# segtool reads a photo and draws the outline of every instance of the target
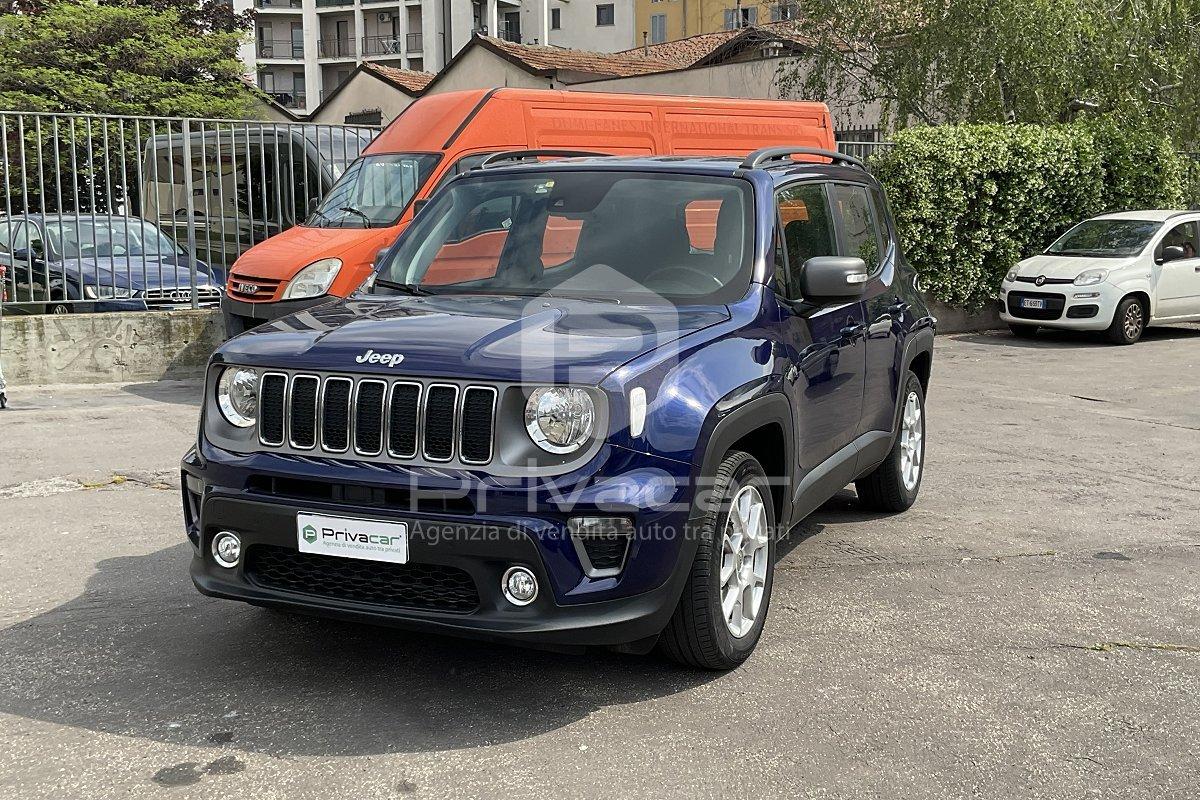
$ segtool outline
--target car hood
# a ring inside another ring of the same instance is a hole
[[[92,283],[107,285],[114,285],[136,289],[191,287],[190,264],[185,258],[181,264],[175,257],[132,256],[77,259],[71,259],[58,263],[68,280],[77,280],[81,275],[85,284]],[[196,286],[217,286],[207,272],[207,266],[200,262],[196,262]]]
[[[232,268],[233,272],[255,277],[288,280],[303,267],[322,258],[341,258],[367,241],[376,239],[389,241],[395,238],[395,231],[386,229],[342,228],[313,228],[296,225],[254,246],[241,255]]]
[[[624,306],[605,301],[473,295],[358,299],[328,303],[264,325],[227,342],[218,352],[223,359],[240,364],[345,372],[454,378],[461,377],[511,381],[598,384],[609,372],[641,354],[730,318],[726,307]],[[403,360],[390,366],[369,359],[371,353],[387,356],[402,355]]]
[[[1018,275],[1033,277],[1043,275],[1048,278],[1073,278],[1086,270],[1097,269],[1116,270],[1130,265],[1136,260],[1132,258],[1107,258],[1042,254],[1021,261],[1018,266]]]

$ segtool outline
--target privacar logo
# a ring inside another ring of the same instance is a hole
[[[318,537],[318,532],[313,526],[307,525],[302,530],[302,534],[306,542],[311,543],[315,542]]]

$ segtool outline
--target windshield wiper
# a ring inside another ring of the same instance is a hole
[[[372,221],[370,217],[360,210],[353,207],[347,206],[338,208],[338,211],[340,211],[358,216],[360,218],[364,221],[364,227],[368,228],[372,228]]]
[[[432,293],[418,286],[414,285],[396,282],[376,277],[372,285],[394,290],[414,296],[427,296]]]

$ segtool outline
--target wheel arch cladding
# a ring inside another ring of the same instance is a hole
[[[772,392],[757,397],[722,413],[719,407],[713,410],[711,426],[696,473],[696,480],[713,474],[729,452],[739,450],[747,452],[758,460],[770,479],[774,509],[778,520],[786,519],[790,494],[786,488],[791,486],[793,477],[792,460],[793,427],[790,403],[782,392]]]

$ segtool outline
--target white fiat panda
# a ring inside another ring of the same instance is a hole
[[[1200,211],[1155,210],[1107,214],[1081,222],[1050,245],[1044,253],[1022,261],[1003,279],[1001,317],[1018,337],[1034,337],[1039,327],[1079,330],[1104,331],[1111,343],[1135,344],[1149,325],[1200,321]]]

